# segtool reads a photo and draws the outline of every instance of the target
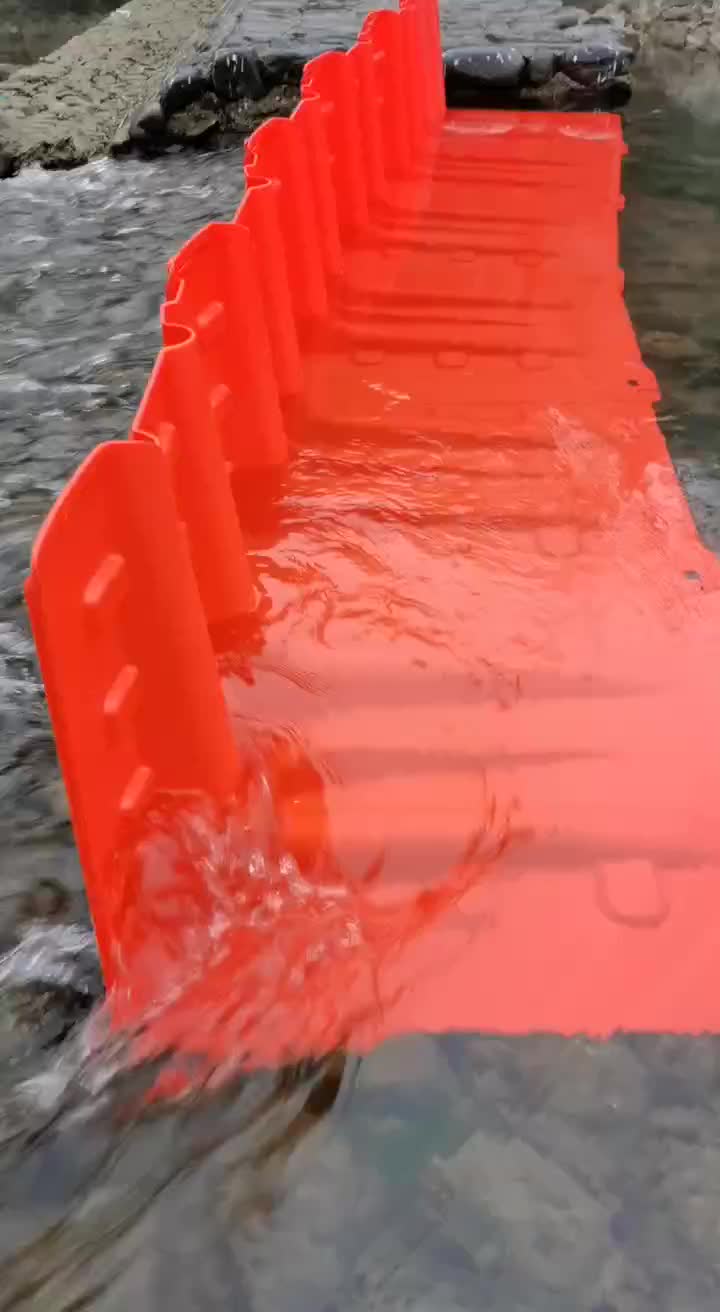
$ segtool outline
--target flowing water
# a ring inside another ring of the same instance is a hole
[[[322,1061],[228,1080],[167,1111],[146,1102],[157,1068],[128,1069],[126,1054],[98,1041],[100,981],[79,875],[23,611],[21,589],[33,536],[55,493],[95,442],[125,435],[159,343],[157,316],[167,258],[202,222],[231,214],[239,201],[241,154],[233,150],[218,155],[170,157],[153,163],[98,163],[69,174],[27,173],[2,186],[0,268],[2,445],[0,449],[0,947],[0,1155],[0,1310],[153,1309],[373,1310],[587,1312],[711,1312],[720,1296],[720,1154],[717,1130],[720,1044],[710,1038],[618,1038],[607,1044],[556,1039],[416,1038],[387,1044],[361,1062],[338,1053]],[[651,84],[641,86],[626,112],[629,145],[623,239],[628,298],[645,356],[663,386],[662,422],[699,526],[711,547],[720,548],[720,454],[714,428],[720,402],[717,349],[720,326],[720,153],[716,128],[667,103]],[[248,868],[270,881],[274,896],[306,897],[292,860],[274,848],[271,782],[258,763],[257,847],[245,854]],[[334,939],[319,950],[357,951],[362,909],[333,904]],[[321,586],[308,602],[321,638],[329,594]],[[212,843],[203,856],[212,875],[225,858]],[[323,551],[329,526],[313,524]]]

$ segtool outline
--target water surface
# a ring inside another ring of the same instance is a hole
[[[326,1312],[342,1308],[474,1312],[479,1306],[525,1312],[706,1311],[717,1308],[719,1295],[717,1102],[720,1046],[707,1038],[619,1038],[606,1045],[539,1037],[513,1041],[472,1036],[398,1041],[359,1063],[341,1056],[280,1075],[254,1075],[171,1113],[138,1113],[151,1072],[129,1077],[121,1056],[90,1057],[81,1018],[100,991],[82,891],[22,607],[21,588],[30,542],[55,493],[95,442],[125,435],[159,342],[157,315],[167,257],[200,223],[233,213],[240,193],[240,152],[171,158],[153,163],[98,163],[66,175],[29,172],[3,186],[0,266],[2,446],[0,450],[0,863],[0,929],[7,952],[0,977],[1,1104],[0,1309],[261,1309]],[[646,359],[663,386],[662,423],[705,541],[720,546],[717,347],[720,330],[720,156],[716,128],[667,103],[651,85],[641,86],[625,114],[629,141],[623,243],[628,299]]]

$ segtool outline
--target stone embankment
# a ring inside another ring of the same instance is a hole
[[[227,133],[244,134],[270,113],[286,112],[294,105],[304,61],[323,50],[346,47],[354,39],[368,6],[363,0],[338,0],[320,5],[310,0],[132,0],[31,66],[17,69],[0,84],[0,174],[8,175],[27,162],[65,168],[113,150],[151,153],[186,144],[208,144]],[[680,22],[672,14],[649,13],[654,0],[622,0],[591,10],[553,0],[536,0],[531,6],[516,0],[454,0],[443,7],[448,96],[452,104],[527,103],[617,105],[629,96],[628,77],[639,30]],[[705,27],[697,21],[697,40]]]

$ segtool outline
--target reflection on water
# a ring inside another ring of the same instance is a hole
[[[716,126],[677,107],[670,108],[658,100],[651,88],[641,88],[627,110],[630,156],[625,167],[625,190],[629,201],[622,223],[624,264],[627,278],[627,297],[646,362],[658,374],[664,396],[660,408],[662,424],[701,531],[713,549],[720,547],[720,454],[717,418],[720,413],[720,230],[717,219],[720,202],[720,164]]]
[[[392,1042],[358,1063],[338,1053],[322,1061],[234,1078],[220,1091],[203,1090],[165,1111],[147,1096],[159,1074],[155,1066],[129,1070],[126,1054],[98,1041],[99,1018],[78,1024],[99,992],[79,877],[23,617],[20,590],[29,544],[52,496],[92,444],[125,433],[158,344],[157,315],[165,259],[201,222],[233,212],[238,200],[240,156],[167,159],[152,165],[94,165],[70,175],[27,174],[4,187],[0,268],[2,436],[0,562],[0,829],[1,847],[0,1088],[0,1309],[249,1309],[302,1312],[511,1308],[516,1312],[640,1312],[650,1308],[707,1312],[718,1307],[718,1044],[711,1039],[623,1038],[604,1045],[539,1037],[514,1041],[467,1036]],[[716,132],[642,87],[629,108],[624,255],[629,299],[647,362],[660,375],[664,426],[705,539],[720,544],[720,466],[716,444],[720,155]],[[307,826],[322,834],[322,806],[298,827],[272,806],[266,824],[286,827],[277,849],[287,883],[307,863]],[[328,589],[317,585],[307,604],[321,642],[328,613]],[[277,769],[289,784],[313,765],[281,755]],[[372,574],[373,554],[358,541],[356,567]],[[293,668],[294,686],[321,700],[322,692]],[[241,706],[241,678],[228,672]],[[325,550],[320,520],[313,530]]]

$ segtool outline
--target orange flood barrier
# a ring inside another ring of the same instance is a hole
[[[371,14],[350,53],[327,53],[306,66],[300,105],[289,119],[267,121],[246,145],[246,192],[234,222],[210,224],[173,260],[162,319],[165,342],[129,441],[98,447],[52,510],[35,548],[28,600],[116,1024],[147,1022],[147,1042],[223,1058],[269,1060],[346,1043],[359,1049],[397,1032],[464,1028],[497,1032],[719,1031],[720,995],[715,989],[718,922],[719,565],[699,540],[655,419],[656,382],[642,362],[623,300],[617,234],[623,140],[615,116],[445,110],[436,2],[407,0],[397,12]]]

